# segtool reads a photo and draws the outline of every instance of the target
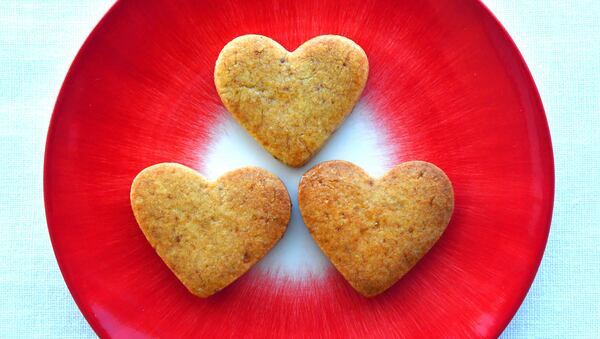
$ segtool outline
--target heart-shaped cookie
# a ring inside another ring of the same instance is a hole
[[[340,36],[329,35],[316,37],[306,42],[293,52],[289,52],[272,39],[258,35],[245,35],[232,40],[222,50],[216,63],[214,77],[217,91],[225,107],[244,128],[273,156],[286,164],[295,167],[301,167],[315,154],[351,111],[359,99],[368,77],[368,60],[363,50],[351,40]]]
[[[162,163],[142,170],[133,181],[130,198],[133,211],[138,224],[149,242],[163,260],[190,292],[200,297],[207,297],[224,288],[243,274],[272,248],[282,236],[290,219],[291,205],[287,190],[278,178],[265,170],[256,168],[243,168],[227,173],[214,182],[209,182],[194,170],[176,163]]]
[[[452,186],[444,172],[430,163],[416,161],[403,163],[395,167],[380,179],[373,179],[357,166],[345,161],[330,161],[317,165],[302,177],[299,187],[299,205],[302,216],[312,236],[337,269],[356,290],[365,296],[375,296],[391,286],[413,267],[429,250],[439,238],[445,229],[453,212],[454,202]]]

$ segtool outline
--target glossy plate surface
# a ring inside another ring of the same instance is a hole
[[[549,229],[553,203],[554,183],[552,149],[544,111],[533,81],[517,49],[499,23],[479,2],[463,0],[445,1],[281,1],[132,1],[122,0],[113,7],[90,36],[71,67],[57,101],[48,136],[45,167],[45,195],[47,219],[55,252],[65,279],[79,307],[96,332],[107,337],[335,337],[498,336],[514,314],[530,286],[542,256]],[[325,259],[308,235],[296,208],[296,186],[303,171],[326,159],[349,159],[377,176],[396,163],[408,160],[429,160],[445,170],[455,186],[456,208],[450,225],[436,246],[407,276],[381,296],[367,300],[353,291]],[[284,180],[294,201],[293,217],[284,239],[259,265],[234,284],[207,300],[190,295],[154,252],[135,223],[129,204],[129,190],[132,179],[142,168],[164,161],[183,163],[214,179],[230,168],[252,165],[268,168]],[[302,169],[290,169],[269,157],[229,116],[222,106],[213,84],[214,63],[221,48],[234,37],[249,33],[268,35],[291,51],[312,37],[323,34],[341,34],[361,44],[370,59],[370,75],[362,99],[352,115],[313,161]]]

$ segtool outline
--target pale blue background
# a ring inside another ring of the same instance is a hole
[[[546,109],[553,140],[556,165],[556,197],[553,221],[547,248],[539,273],[523,305],[504,333],[504,338],[600,338],[600,22],[600,0],[558,1],[486,0],[486,3],[508,30],[523,54],[536,81]],[[47,127],[56,96],[70,64],[87,35],[112,4],[110,0],[81,1],[72,0],[36,1],[0,0],[0,337],[55,337],[68,338],[95,337],[78,310],[64,284],[51,249],[44,216],[42,188],[43,151]]]

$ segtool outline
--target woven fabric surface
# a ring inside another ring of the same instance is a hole
[[[486,0],[486,4],[508,30],[526,60],[538,87],[545,107],[553,140],[556,171],[556,194],[553,221],[546,251],[536,279],[523,304],[501,337],[510,338],[599,338],[600,331],[600,179],[600,1]],[[69,66],[84,40],[113,2],[109,0],[80,1],[70,0],[1,0],[0,5],[0,180],[0,296],[0,338],[83,338],[96,336],[77,308],[64,283],[51,248],[44,214],[42,180],[45,136],[56,97]]]

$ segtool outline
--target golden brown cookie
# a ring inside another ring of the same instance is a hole
[[[147,239],[163,260],[190,292],[200,297],[208,297],[227,286],[247,271],[269,251],[283,235],[290,217],[291,205],[287,190],[278,178],[265,170],[257,168],[243,168],[227,173],[214,182],[209,182],[197,172],[185,166],[173,163],[163,163],[146,168],[137,175],[132,184],[130,199],[135,218]]]
[[[346,161],[329,161],[317,165],[303,176],[299,185],[299,205],[302,216],[312,236],[337,269],[356,290],[365,296],[373,296],[381,293],[391,286],[413,267],[421,257],[425,255],[443,233],[452,215],[454,204],[452,185],[442,170],[427,162],[415,161],[400,164],[378,179],[373,179],[360,168]]]
[[[368,62],[366,54],[356,43],[344,37],[332,35],[319,36],[306,42],[293,52],[289,52],[270,38],[258,35],[245,35],[232,40],[222,50],[216,63],[214,77],[217,91],[225,107],[244,128],[269,152],[276,158],[292,167],[301,167],[315,154],[351,111],[359,99],[368,77]]]

